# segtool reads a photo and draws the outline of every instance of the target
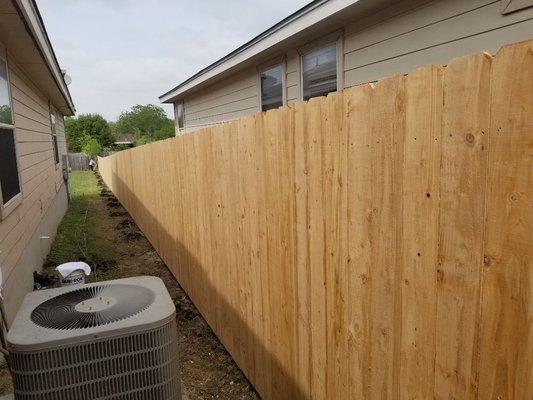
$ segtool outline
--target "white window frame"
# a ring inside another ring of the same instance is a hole
[[[287,76],[286,57],[282,57],[274,58],[267,62],[261,64],[257,66],[257,74],[258,96],[258,110],[262,113],[262,104],[261,81],[261,73],[277,65],[281,65],[282,83],[282,106],[287,106]]]
[[[303,100],[303,56],[322,47],[325,47],[332,44],[336,44],[336,64],[337,86],[336,91],[343,90],[344,88],[344,32],[340,30],[312,41],[298,48],[297,50],[299,57],[299,62],[298,66],[299,70],[299,101]]]
[[[0,185],[0,221],[5,219],[10,214],[22,203],[23,195],[23,191],[19,158],[18,144],[15,125],[15,117],[13,107],[10,78],[10,70],[7,58],[0,56],[0,61],[5,63],[6,67],[6,72],[8,96],[8,101],[10,102],[10,106],[12,121],[12,125],[6,124],[0,122],[0,127],[12,130],[14,143],[16,164],[17,164],[17,169],[19,188],[19,193],[17,194],[6,203],[3,203],[3,198]]]

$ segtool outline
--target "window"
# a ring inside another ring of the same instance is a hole
[[[20,188],[15,139],[10,97],[7,66],[5,62],[0,59],[0,186],[1,198],[3,206],[0,210],[0,217],[6,205],[20,193]]]
[[[184,128],[184,105],[182,101],[175,103],[175,110],[174,108],[175,116],[175,121],[176,127],[178,132]]]
[[[52,136],[52,141],[54,153],[54,156],[55,164],[59,164],[59,154],[57,138],[56,127],[56,116],[54,111],[50,111],[51,132]]]
[[[337,63],[336,44],[334,43],[311,51],[303,55],[301,60],[302,68],[302,81],[303,99],[306,100],[313,97],[326,95],[328,93],[337,90]]]
[[[16,156],[14,135],[13,134],[13,129],[0,127],[0,180],[2,196],[2,200],[4,205],[14,198],[16,195],[20,193],[20,189],[18,177],[18,170]]]
[[[283,105],[283,90],[282,79],[283,69],[281,64],[270,67],[260,73],[261,99],[261,110],[264,111],[277,108]]]

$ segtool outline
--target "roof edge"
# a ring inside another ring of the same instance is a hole
[[[72,98],[66,84],[60,67],[46,30],[44,24],[43,20],[38,8],[35,0],[11,0],[18,10],[25,23],[28,32],[32,37],[56,84],[64,98],[70,111],[74,115],[76,111]]]
[[[160,96],[159,99],[162,103],[169,103],[181,94],[189,90],[195,86],[207,80],[256,55],[269,48],[273,45],[292,36],[319,21],[359,1],[360,0],[315,0],[305,6],[268,29],[235,50],[200,71],[169,91]],[[322,7],[320,15],[314,11]]]

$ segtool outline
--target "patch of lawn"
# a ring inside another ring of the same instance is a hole
[[[72,199],[67,212],[58,229],[57,234],[45,264],[45,273],[53,273],[56,266],[62,263],[83,260],[93,267],[92,260],[96,259],[100,260],[113,259],[114,254],[113,247],[99,232],[99,228],[106,223],[107,214],[105,210],[105,205],[99,195],[100,192],[95,175],[89,171],[75,171],[70,174],[70,180]]]
[[[71,191],[73,202],[77,200],[84,199],[97,198],[99,193],[96,177],[91,171],[74,171],[70,173],[70,183]]]

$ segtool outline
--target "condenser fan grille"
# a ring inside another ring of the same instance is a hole
[[[42,303],[34,309],[31,315],[31,320],[36,324],[46,328],[66,330],[90,328],[105,325],[125,319],[141,312],[151,305],[155,299],[152,291],[144,287],[136,285],[108,284],[109,285],[87,286],[61,294]]]

